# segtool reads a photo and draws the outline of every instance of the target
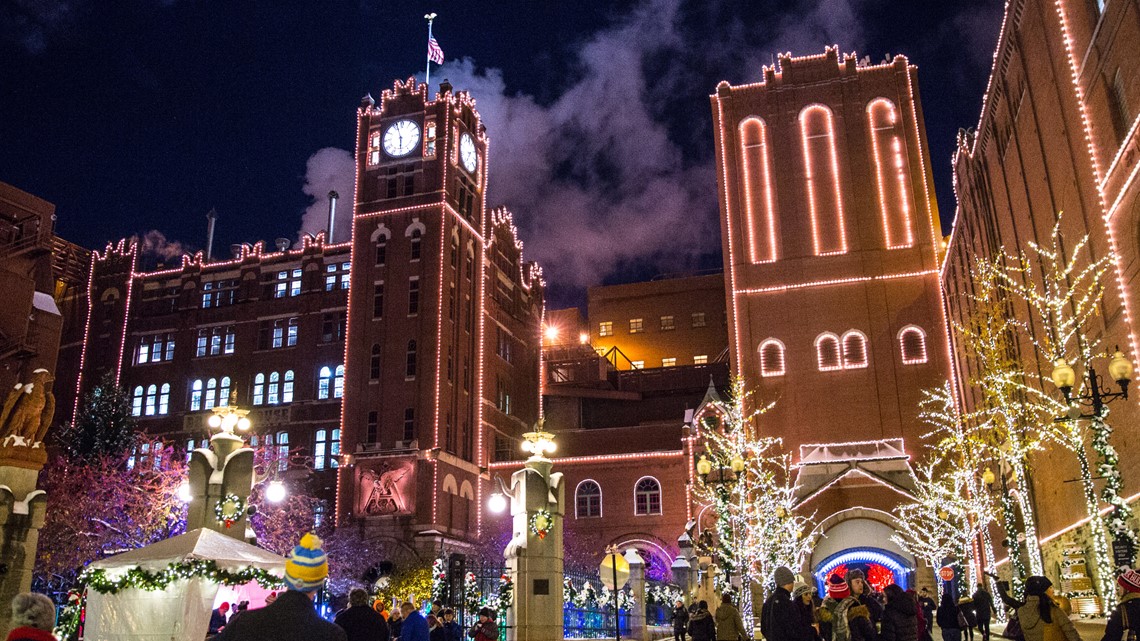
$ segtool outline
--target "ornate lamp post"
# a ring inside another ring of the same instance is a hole
[[[211,437],[209,449],[201,448],[192,451],[189,465],[187,529],[206,527],[240,540],[253,541],[253,531],[248,526],[248,517],[252,512],[248,504],[254,478],[254,452],[235,431],[247,431],[251,428],[250,411],[231,404],[213,408],[213,413],[207,420],[208,425],[217,432]],[[237,400],[235,391],[231,400]]]
[[[696,466],[699,483],[716,488],[718,502],[728,503],[735,486],[744,479],[746,467],[744,460],[739,454],[726,464],[715,456],[716,465],[703,453]],[[729,548],[733,571],[728,578],[731,586],[741,589],[742,599],[742,616],[750,621],[752,612],[750,590],[745,590],[743,577],[745,573],[741,567],[743,560],[739,556],[738,544],[740,535],[734,521],[730,521],[730,529],[727,533],[731,541]],[[742,509],[745,498],[744,493],[739,494]],[[718,519],[729,517],[718,514]],[[711,546],[706,550],[712,552]]]
[[[1113,537],[1112,547],[1113,563],[1118,567],[1131,567],[1135,552],[1136,536],[1128,524],[1132,511],[1120,493],[1123,484],[1120,477],[1118,455],[1109,442],[1112,429],[1105,421],[1108,411],[1108,404],[1121,399],[1127,399],[1129,387],[1134,370],[1131,361],[1117,348],[1108,363],[1108,375],[1116,381],[1119,391],[1113,392],[1102,388],[1103,378],[1089,365],[1086,372],[1087,391],[1074,395],[1073,390],[1077,380],[1077,375],[1073,367],[1063,358],[1056,359],[1051,376],[1052,382],[1060,390],[1069,409],[1064,416],[1054,418],[1058,422],[1089,420],[1093,435],[1092,444],[1100,459],[1099,468],[1106,483],[1101,498],[1114,508],[1109,514],[1107,520],[1108,527]],[[1082,407],[1090,408],[1091,412],[1082,411]]]

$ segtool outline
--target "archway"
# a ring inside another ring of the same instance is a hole
[[[896,534],[892,515],[881,510],[864,507],[852,507],[832,514],[817,525],[814,531],[820,537],[810,557],[809,567],[821,595],[825,595],[825,583],[832,573],[845,577],[851,569],[859,569],[877,591],[893,583],[906,589],[914,586],[917,560],[891,538]]]
[[[850,570],[858,569],[862,571],[868,583],[877,591],[882,591],[887,585],[896,584],[905,590],[910,587],[914,570],[913,565],[897,554],[880,548],[870,547],[855,547],[830,555],[813,568],[813,575],[820,594],[825,596],[827,581],[833,573],[844,578]]]

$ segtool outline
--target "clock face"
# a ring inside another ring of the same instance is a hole
[[[405,156],[415,149],[420,139],[420,128],[414,121],[404,119],[397,121],[388,127],[384,134],[383,141],[383,148],[390,157],[401,157]]]
[[[461,135],[460,144],[460,157],[463,167],[469,172],[474,172],[477,166],[477,151],[473,140],[469,133],[465,133]]]

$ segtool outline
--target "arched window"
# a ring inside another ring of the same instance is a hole
[[[132,416],[141,416],[143,411],[144,390],[143,386],[135,386],[132,397]],[[200,385],[200,381],[196,382]]]
[[[826,255],[847,252],[843,208],[832,110],[816,103],[802,110],[799,117],[801,131],[805,170],[815,255]]]
[[[318,382],[318,399],[323,400],[329,398],[332,381],[332,369],[324,365],[319,371]]]
[[[911,247],[914,241],[911,223],[907,165],[900,122],[895,104],[885,98],[878,98],[867,105],[867,113],[883,228],[887,248]]]
[[[253,389],[252,400],[252,404],[256,406],[264,404],[265,381],[265,377],[264,373],[259,373],[255,375]]]
[[[339,364],[336,368],[333,383],[333,398],[343,398],[345,367]]]
[[[151,416],[155,415],[157,406],[157,386],[152,384],[153,385],[148,386],[146,392],[144,414],[147,416]]]
[[[280,377],[279,373],[275,371],[269,374],[269,382],[267,388],[267,404],[272,405],[278,404],[280,399],[279,397]]]
[[[203,408],[207,410],[211,409],[216,406],[217,380],[214,378],[209,378],[206,384],[206,387]]]
[[[228,406],[230,398],[230,393],[231,381],[230,377],[226,376],[221,379],[219,389],[218,402],[218,406]]]
[[[416,357],[417,345],[415,340],[411,340],[407,342],[406,363],[406,377],[414,377],[416,374],[417,355]]]
[[[913,325],[909,325],[900,330],[898,337],[903,364],[918,364],[927,362],[928,358],[925,341],[926,339],[925,332],[920,328]]]
[[[592,480],[583,480],[577,487],[575,494],[576,518],[593,518],[602,516],[602,494],[601,489],[598,483]]]
[[[190,410],[192,411],[196,411],[200,410],[202,405],[203,383],[201,379],[192,381],[191,387]]]
[[[868,366],[868,355],[865,335],[856,330],[850,330],[843,335],[842,342],[843,368],[847,369],[864,368]]]
[[[761,376],[767,377],[782,376],[785,372],[785,347],[783,343],[778,340],[773,338],[768,338],[760,344],[759,352]]]
[[[815,344],[817,355],[818,367],[820,371],[829,371],[843,369],[840,350],[839,337],[832,333],[826,332],[816,337]]]
[[[290,403],[293,401],[294,391],[294,374],[293,370],[288,370],[284,373],[282,389],[282,403]]]
[[[777,259],[774,206],[767,128],[763,120],[755,117],[744,119],[740,126],[741,153],[746,213],[746,228],[749,256],[752,263],[772,262]]]
[[[410,255],[410,261],[419,261],[421,256],[422,234],[421,230],[417,228],[412,230],[409,243]]]
[[[378,344],[374,344],[371,349],[370,360],[370,380],[379,380],[381,371],[381,348]]]
[[[164,382],[160,389],[158,405],[158,414],[163,415],[168,414],[169,408],[170,384]]]
[[[654,477],[644,477],[635,484],[635,515],[650,515],[661,514],[661,490],[659,482]]]

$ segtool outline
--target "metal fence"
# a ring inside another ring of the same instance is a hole
[[[603,598],[602,584],[597,574],[564,572],[564,638],[569,639],[612,638],[620,625],[622,635],[629,635],[631,631],[628,608],[622,608],[615,611],[612,601]]]
[[[673,610],[675,602],[681,598],[683,593],[679,587],[664,582],[648,581],[646,585],[646,600],[645,604],[646,624],[650,626],[665,626],[671,624]]]

